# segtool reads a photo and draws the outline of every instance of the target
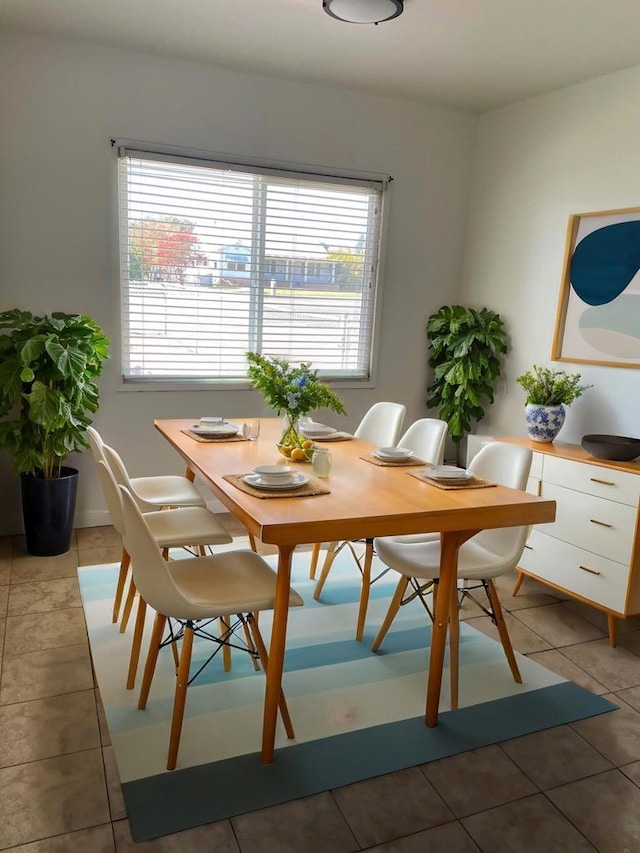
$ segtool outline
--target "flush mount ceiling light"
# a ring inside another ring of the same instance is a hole
[[[404,0],[323,0],[323,7],[326,13],[336,19],[347,22],[362,24],[376,24],[393,19],[403,12]]]

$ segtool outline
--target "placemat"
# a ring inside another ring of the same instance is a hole
[[[227,481],[242,491],[252,496],[259,498],[280,498],[303,497],[328,494],[332,491],[316,478],[312,477],[306,485],[289,490],[277,490],[257,489],[244,482],[244,478],[248,474],[242,474],[238,475],[224,475],[223,479]]]
[[[230,442],[241,441],[248,441],[245,437],[239,434],[236,434],[232,436],[202,436],[195,433],[188,429],[182,429],[181,432],[196,441],[204,443]]]
[[[362,456],[359,458],[374,465],[393,467],[420,466],[424,466],[428,464],[426,461],[417,457],[413,457],[396,461],[386,461],[372,454],[368,455]]]
[[[428,484],[444,490],[479,488],[495,487],[497,484],[493,482],[485,480],[474,475],[470,479],[463,483],[451,484],[438,481],[428,477],[425,473],[419,471],[406,473]]]

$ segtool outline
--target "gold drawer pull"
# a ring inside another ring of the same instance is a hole
[[[608,528],[613,528],[613,524],[603,522],[595,519],[590,519],[590,522],[595,524],[601,526]]]
[[[589,568],[579,564],[579,568],[589,573],[596,575],[601,575],[601,572]]]
[[[614,482],[606,481],[600,479],[594,478],[590,478],[592,482],[608,486],[614,486],[615,484]]]

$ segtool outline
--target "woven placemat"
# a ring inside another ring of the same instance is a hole
[[[208,437],[199,435],[188,429],[182,429],[181,432],[196,441],[204,443],[232,442],[241,441],[248,441],[245,437],[239,434],[237,434],[230,436],[212,436]]]
[[[297,487],[292,489],[274,490],[261,489],[255,488],[244,482],[244,478],[248,474],[242,474],[238,475],[224,475],[223,479],[230,483],[242,491],[252,496],[259,498],[280,498],[303,497],[329,494],[331,491],[328,487],[316,478],[311,477],[308,483],[303,486]]]
[[[427,465],[426,461],[417,457],[411,457],[407,459],[403,459],[398,461],[388,461],[381,459],[373,454],[362,456],[359,458],[374,465],[393,467],[423,466]]]
[[[426,473],[418,471],[419,472],[406,472],[410,475],[428,484],[444,490],[466,489],[494,487],[498,484],[485,480],[474,475],[470,479],[463,483],[451,484],[429,478]]]
[[[316,442],[325,442],[346,441],[353,440],[354,436],[346,432],[339,432],[341,431],[327,435],[321,436],[315,436],[309,440]]]

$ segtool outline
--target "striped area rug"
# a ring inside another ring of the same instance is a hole
[[[360,579],[350,554],[343,552],[335,562],[320,603],[312,600],[313,583],[308,576],[309,553],[294,554],[292,583],[306,603],[290,612],[283,684],[296,734],[294,742],[287,739],[279,723],[274,764],[264,767],[259,760],[264,679],[244,653],[233,651],[231,673],[223,672],[221,656],[216,657],[189,688],[177,770],[165,771],[175,677],[172,654],[167,648],[161,654],[146,711],[136,710],[138,682],[134,691],[125,690],[133,618],[125,635],[110,621],[117,565],[81,567],[78,572],[93,661],[118,766],[134,840],[141,841],[368,778],[610,710],[614,706],[518,654],[524,684],[513,682],[501,645],[461,623],[459,711],[449,712],[448,670],[444,672],[440,724],[432,730],[423,725],[430,635],[428,620],[418,601],[402,608],[379,653],[373,654],[369,648],[388,606],[397,576],[391,571],[372,588],[364,643],[354,641]],[[211,655],[211,644],[199,639],[194,645],[192,673]],[[260,628],[268,642],[271,613],[260,615]],[[153,617],[147,616],[142,668]]]

